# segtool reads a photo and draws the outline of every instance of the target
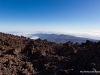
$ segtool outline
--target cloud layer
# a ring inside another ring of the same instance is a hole
[[[6,32],[8,33],[21,36],[21,35],[27,37],[31,36],[29,35],[31,34],[40,33],[53,34],[62,34],[71,35],[79,37],[89,38],[93,39],[100,40],[100,31],[98,30],[94,30],[90,31],[43,31],[29,32],[13,32],[15,31],[11,32]],[[37,36],[32,36],[31,39],[36,39],[40,37]]]

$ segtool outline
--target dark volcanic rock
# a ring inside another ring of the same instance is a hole
[[[0,75],[91,75],[99,75],[100,65],[100,41],[98,42],[94,42],[87,40],[86,43],[84,43],[80,44],[76,42],[77,43],[70,42],[70,41],[63,44],[58,44],[53,42],[49,42],[46,40],[42,40],[40,39],[34,40],[21,36],[16,36],[9,34],[0,33]],[[89,74],[90,73],[80,73],[80,71],[89,71],[93,72]]]

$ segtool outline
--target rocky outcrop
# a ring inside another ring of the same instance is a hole
[[[63,44],[58,44],[54,42],[49,42],[46,40],[42,40],[40,39],[34,40],[21,36],[20,36],[9,34],[0,33],[0,75],[91,75],[99,75],[100,73],[100,41],[98,42],[94,42],[87,40],[86,43],[82,43],[82,44],[70,42],[70,41]],[[82,71],[90,71],[90,73],[82,73]]]

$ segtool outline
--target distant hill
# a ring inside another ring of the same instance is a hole
[[[99,41],[97,40],[86,38],[78,37],[69,35],[59,34],[61,35],[53,34],[48,34],[38,33],[36,34],[30,34],[29,36],[30,38],[37,37],[38,37],[43,40],[46,39],[49,41],[59,43],[65,43],[69,41],[71,42],[75,42],[73,43],[78,42],[79,43],[86,42],[86,40],[90,40],[95,42]]]

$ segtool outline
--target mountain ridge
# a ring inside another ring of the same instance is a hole
[[[79,37],[70,35],[60,34],[50,34],[42,33],[38,33],[36,34],[29,34],[30,39],[31,38],[35,36],[36,36],[41,39],[43,40],[46,39],[49,41],[59,43],[65,43],[69,41],[74,42],[74,43],[77,42],[79,43],[86,42],[86,40],[90,40],[96,42],[100,40],[91,39],[89,38]]]

